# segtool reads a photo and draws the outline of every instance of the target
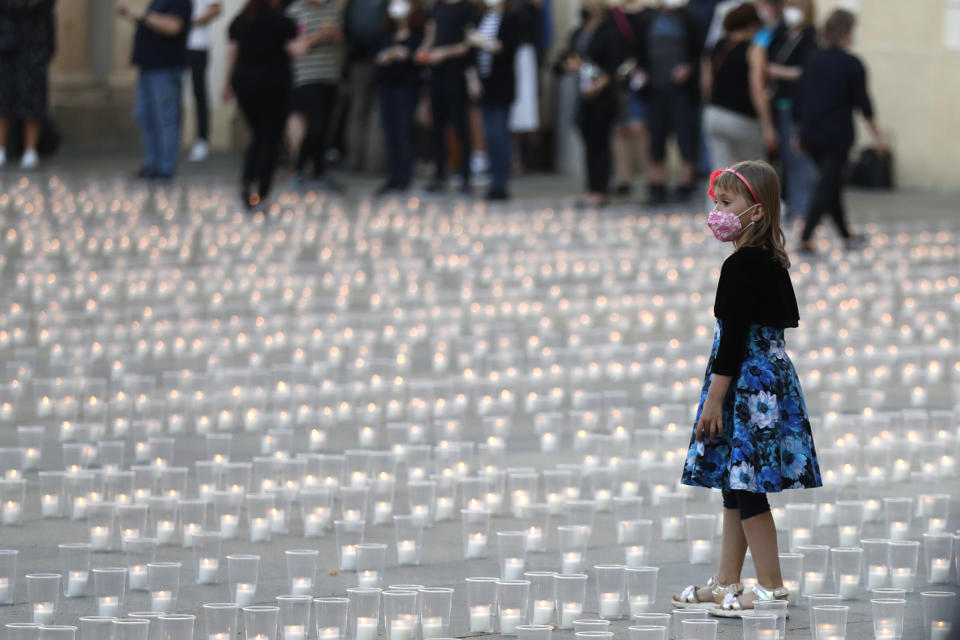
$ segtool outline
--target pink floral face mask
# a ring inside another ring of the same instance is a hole
[[[745,227],[742,226],[740,218],[759,205],[755,204],[739,214],[735,214],[730,211],[722,211],[715,209],[709,213],[707,223],[716,238],[723,242],[728,242],[737,240],[745,229],[752,225],[752,221]]]

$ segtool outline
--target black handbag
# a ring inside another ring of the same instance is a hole
[[[850,184],[865,188],[883,190],[889,190],[894,188],[893,163],[892,153],[888,152],[882,155],[872,148],[868,148],[862,152],[858,161],[852,166],[850,176]]]

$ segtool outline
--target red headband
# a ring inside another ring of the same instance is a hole
[[[739,180],[745,184],[752,196],[755,202],[759,204],[759,199],[749,181],[740,173],[734,170],[728,168],[714,171],[710,177],[710,186],[708,192],[710,198],[715,201],[714,188],[716,178],[723,173],[729,173],[735,175]]]

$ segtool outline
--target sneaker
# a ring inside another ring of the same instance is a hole
[[[30,170],[37,167],[39,163],[39,158],[35,149],[26,149],[21,157],[20,168],[24,170]]]
[[[6,152],[5,148],[0,148],[0,167],[1,167],[5,166],[6,162]]]
[[[207,142],[201,139],[196,141],[189,155],[189,162],[197,163],[198,162],[202,162],[208,159],[209,155],[209,150]]]

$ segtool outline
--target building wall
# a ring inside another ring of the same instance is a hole
[[[866,62],[879,124],[889,136],[896,159],[899,184],[911,186],[960,188],[960,147],[953,138],[960,125],[955,105],[960,103],[960,0],[817,0],[821,21],[834,7],[843,6],[858,12],[860,19],[854,51]],[[66,120],[64,127],[68,140],[100,140],[111,135],[124,139],[135,132],[132,117],[132,92],[136,75],[129,65],[133,26],[111,15],[117,0],[59,0],[58,7],[59,50],[51,70],[52,102],[59,118]],[[243,5],[245,0],[223,0],[224,14],[212,25],[213,47],[208,78],[212,105],[212,144],[219,149],[235,148],[242,128],[234,105],[223,105],[219,98],[223,83],[227,24]],[[577,0],[554,0],[556,43],[564,42],[577,17]],[[572,131],[557,149],[566,159],[559,164],[571,172],[579,165],[577,147]],[[191,142],[194,115],[189,107],[185,112],[185,144]],[[859,143],[870,142],[861,125]],[[132,0],[145,6],[147,0]]]

